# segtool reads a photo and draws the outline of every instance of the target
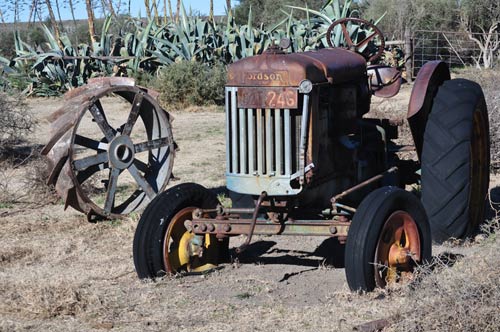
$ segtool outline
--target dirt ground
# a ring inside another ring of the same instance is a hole
[[[43,198],[21,194],[29,188],[25,180],[30,162],[16,168],[2,168],[3,195],[18,195],[19,199],[0,205],[0,331],[233,331],[315,331],[352,330],[353,326],[377,319],[387,318],[407,309],[394,309],[396,300],[387,289],[362,296],[349,292],[343,269],[334,267],[328,257],[335,253],[342,257],[342,249],[324,238],[286,237],[257,237],[244,255],[211,274],[182,277],[167,277],[156,282],[140,281],[135,274],[132,255],[132,240],[139,215],[121,221],[115,220],[92,224],[87,222],[85,216],[71,209],[65,211],[62,202],[36,204]],[[174,163],[174,174],[179,180],[169,185],[194,181],[211,188],[224,186],[225,149],[223,111],[201,111],[174,113],[174,136],[180,148]],[[45,143],[48,138],[47,116],[61,104],[61,99],[38,99],[29,101],[33,114],[40,123],[28,140],[34,145]],[[373,99],[374,112],[389,112],[395,118],[404,118],[411,88],[404,86],[399,97],[392,100]],[[466,256],[470,247],[450,245],[434,247],[434,253],[449,252]],[[104,108],[120,112],[120,101],[108,99]],[[492,187],[498,187],[499,179],[493,178]]]

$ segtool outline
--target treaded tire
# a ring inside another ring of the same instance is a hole
[[[139,278],[154,278],[164,276],[167,270],[164,263],[164,238],[171,220],[178,212],[187,207],[208,208],[215,208],[219,202],[214,194],[202,186],[194,183],[185,183],[173,187],[160,194],[148,205],[140,219],[134,236],[133,249],[134,265]],[[223,250],[227,250],[228,245],[228,241],[219,242],[214,238],[214,242],[221,246]]]
[[[352,291],[371,291],[377,286],[382,286],[377,282],[375,270],[385,262],[378,262],[376,256],[380,240],[387,221],[395,212],[404,212],[412,218],[418,231],[418,238],[420,242],[420,260],[416,263],[426,262],[431,258],[432,242],[429,223],[424,209],[418,198],[412,194],[396,187],[382,187],[372,192],[362,201],[354,215],[348,234],[345,252],[345,271],[348,284]]]
[[[484,218],[485,203],[489,181],[489,165],[490,161],[488,116],[483,93],[481,88],[477,83],[463,79],[453,79],[445,82],[439,89],[434,99],[432,109],[425,129],[421,165],[422,201],[430,221],[433,239],[437,244],[452,238],[464,238],[475,231]]]

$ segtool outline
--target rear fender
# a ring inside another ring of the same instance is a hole
[[[450,73],[447,65],[441,61],[429,61],[421,68],[413,86],[408,109],[407,117],[419,160],[421,157],[424,133],[428,117],[432,109],[433,101],[438,89],[446,80],[450,80]]]

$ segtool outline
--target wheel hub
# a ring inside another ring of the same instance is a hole
[[[214,269],[216,265],[207,262],[206,251],[210,249],[211,243],[209,234],[201,235],[196,235],[185,228],[184,221],[192,219],[192,213],[197,209],[193,207],[188,207],[178,212],[172,219],[164,238],[164,267],[171,273],[176,273],[184,270],[187,272],[202,272]]]
[[[387,283],[396,282],[403,276],[412,271],[414,261],[419,261],[421,257],[421,248],[419,231],[415,221],[406,211],[394,211],[387,219],[382,230],[377,247],[375,255],[375,276],[377,284],[382,287]]]
[[[109,161],[112,167],[122,170],[127,168],[134,162],[135,152],[134,145],[132,141],[129,136],[118,136],[113,139],[109,145],[108,154]]]

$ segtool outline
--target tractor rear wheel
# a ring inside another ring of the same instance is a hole
[[[429,260],[431,256],[431,237],[429,224],[423,207],[418,198],[412,194],[396,187],[382,187],[372,192],[362,201],[354,215],[348,234],[345,252],[345,269],[348,285],[352,291],[371,291],[376,287],[385,287],[387,283],[392,283],[410,279],[415,265]]]
[[[483,93],[480,86],[476,83],[465,79],[455,79],[446,82],[440,87],[435,97],[425,130],[421,162],[422,202],[426,210],[430,222],[433,240],[439,243],[451,238],[462,238],[472,234],[484,219],[484,213],[489,181],[489,170],[490,160],[488,115]]]
[[[134,238],[133,248],[134,264],[139,278],[154,278],[163,276],[167,273],[202,272],[215,268],[228,250],[228,239],[220,240],[213,235],[196,235],[184,227],[184,221],[192,219],[192,214],[197,208],[210,209],[216,208],[218,201],[214,194],[200,185],[192,183],[185,183],[173,187],[160,194],[148,205],[139,221]]]

